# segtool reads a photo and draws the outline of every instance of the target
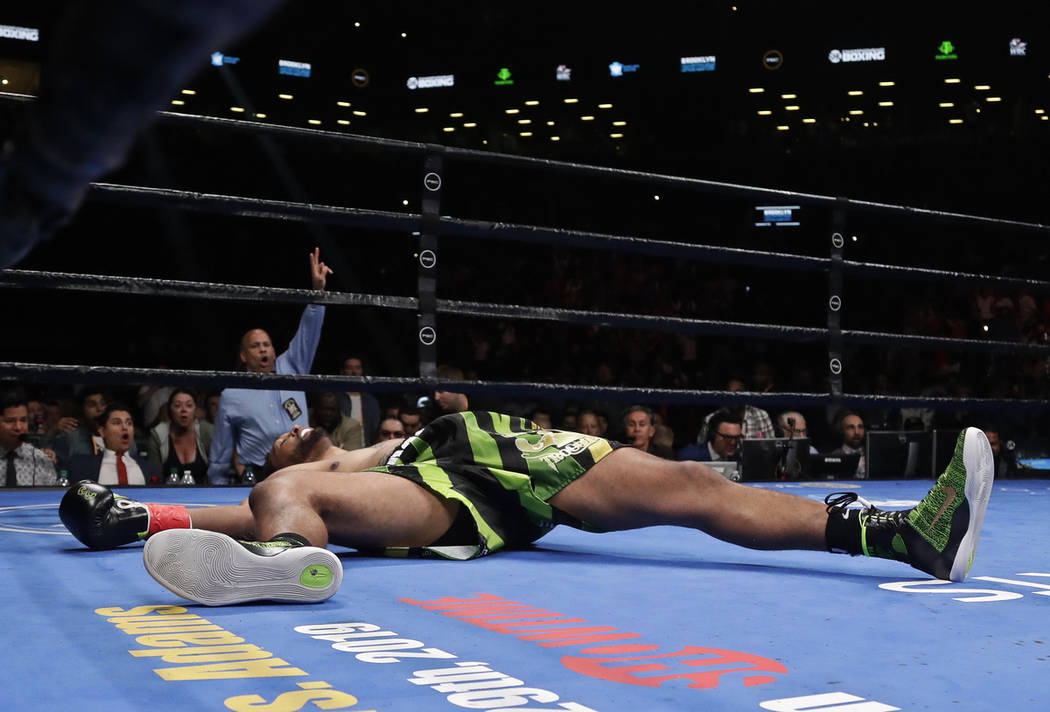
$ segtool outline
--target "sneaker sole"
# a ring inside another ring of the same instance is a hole
[[[261,556],[250,552],[232,538],[215,532],[194,529],[160,531],[146,541],[143,553],[144,566],[156,581],[177,595],[210,606],[224,605],[263,600],[291,602],[318,602],[330,598],[339,588],[343,574],[340,560],[330,550],[314,547],[291,548],[271,557]],[[314,581],[313,585],[304,585],[303,578]],[[310,578],[319,571],[321,577]]]
[[[961,540],[950,571],[950,580],[954,582],[963,582],[967,578],[979,540],[985,515],[992,491],[994,476],[993,454],[988,440],[983,431],[976,428],[967,428],[964,444],[963,462],[966,472],[965,496],[970,510],[969,526]]]

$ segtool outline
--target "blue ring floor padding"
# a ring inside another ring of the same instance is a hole
[[[151,711],[336,709],[362,711],[525,710],[613,711],[710,710],[790,710],[860,712],[891,710],[1001,710],[1046,712],[1050,704],[1050,480],[1009,480],[996,483],[973,571],[965,585],[937,582],[901,563],[812,552],[760,552],[734,547],[693,531],[666,527],[599,535],[559,527],[529,550],[503,552],[472,562],[369,558],[339,548],[346,573],[342,589],[328,602],[310,605],[255,604],[210,608],[182,601],[152,580],[141,564],[141,544],[103,552],[87,551],[64,530],[57,516],[58,490],[0,491],[1,601],[5,614],[5,710]],[[851,489],[887,508],[909,506],[922,497],[932,482],[914,481],[765,484],[817,500],[833,489]],[[193,504],[236,503],[246,491],[223,488],[126,490],[134,498]]]

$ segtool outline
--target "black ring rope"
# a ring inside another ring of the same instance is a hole
[[[603,178],[639,181],[651,184],[697,189],[716,194],[791,201],[832,208],[838,205],[846,209],[941,221],[966,222],[992,228],[1041,231],[1050,231],[1049,225],[930,209],[829,196],[639,171],[613,168],[446,146],[443,153],[447,158],[509,166],[527,167]],[[257,133],[267,133],[374,147],[424,155],[429,149],[424,143],[234,119],[162,111],[157,114],[161,120],[175,123],[218,126],[227,129]],[[34,97],[23,95],[0,95],[0,99],[15,102],[34,101]]]
[[[445,158],[521,167],[698,190],[714,194],[788,200],[808,205],[824,206],[844,215],[847,210],[956,222],[1003,229],[1049,231],[1048,225],[735,184],[448,147],[438,147]],[[473,394],[571,396],[684,403],[754,402],[787,405],[888,404],[953,408],[985,407],[1046,408],[1046,401],[904,397],[845,394],[762,394],[627,388],[605,388],[551,384],[474,381],[443,384]],[[106,201],[154,206],[161,205],[234,215],[413,231],[424,217],[411,214],[140,187],[93,184],[92,197]],[[0,271],[0,286],[30,286],[76,290],[112,291],[248,301],[267,299],[274,301],[382,306],[417,310],[419,299],[145,279]],[[828,271],[828,259],[768,253],[500,223],[440,218],[440,234],[487,237],[679,256],[718,261],[812,271]],[[262,388],[353,385],[364,390],[399,390],[409,386],[443,385],[432,379],[352,379],[315,376],[281,376],[227,372],[157,371],[142,369],[0,363],[0,374],[33,375],[44,380],[65,379],[146,378],[149,382],[226,385]],[[720,322],[436,300],[436,310],[460,314],[503,316],[616,326],[809,340],[829,335],[828,329]],[[238,120],[160,112],[163,120],[341,142],[428,155],[435,148],[426,144]],[[884,274],[911,279],[940,279],[1045,290],[1050,284],[1042,281],[843,261],[840,267],[854,274]],[[1045,352],[1048,346],[855,331],[841,331],[842,338],[861,343],[896,343],[928,348],[941,346],[992,351]]]
[[[461,219],[444,216],[440,218],[440,235],[473,238],[495,238],[515,241],[694,259],[710,262],[813,272],[828,271],[828,258],[687,243],[518,224]],[[173,207],[215,214],[309,222],[417,233],[422,216],[415,214],[224,195],[170,189],[97,183],[91,187],[91,197],[103,202],[155,207]],[[851,261],[843,261],[843,268],[850,274],[891,276],[924,281],[951,281],[1050,292],[1050,281],[1008,277]]]
[[[411,310],[418,308],[416,298],[285,288],[223,284],[152,278],[80,274],[22,270],[0,270],[0,287],[36,288],[67,291],[87,291],[99,293],[133,294],[147,296],[172,296],[198,299],[252,302],[266,301],[284,303],[359,306],[372,306]]]
[[[407,310],[418,310],[418,298],[409,297],[225,284],[162,279],[20,270],[0,271],[0,288],[30,288],[233,301],[380,307]],[[436,299],[436,310],[442,314],[538,320],[581,325],[728,336],[801,342],[814,342],[827,338],[829,331],[825,328],[762,324],[651,315],[632,315],[619,313]],[[964,339],[854,330],[842,330],[843,339],[852,343],[889,344],[931,349],[945,347],[971,351],[1039,354],[1050,353],[1050,345]]]
[[[35,288],[155,296],[167,296],[233,301],[382,307],[409,310],[418,309],[418,299],[409,297],[209,283],[175,280],[17,270],[0,271],[0,287]],[[746,338],[770,338],[799,342],[814,342],[827,337],[828,330],[824,328],[761,324],[607,312],[473,302],[437,299],[437,312],[454,315],[540,320],[571,324],[673,332],[736,336]],[[843,330],[843,338],[853,343],[892,344],[925,348],[953,347],[963,350],[1041,354],[1050,352],[1050,345],[975,340],[854,330]]]
[[[832,207],[839,203],[848,210],[903,215],[912,218],[969,222],[989,227],[1041,231],[1050,231],[1049,225],[928,209],[829,196],[639,171],[613,168],[454,147],[444,147],[445,158],[510,166],[534,168],[573,174],[614,179],[625,179],[659,185],[698,189],[713,194],[795,201],[805,204]],[[158,112],[162,119],[180,123],[209,124],[242,131],[278,134],[383,148],[422,154],[429,150],[427,144],[398,140],[224,118],[200,116],[170,112]]]
[[[866,394],[844,394],[840,396],[809,393],[683,390],[679,389],[587,386],[530,382],[462,381],[391,377],[359,377],[308,375],[288,375],[246,372],[191,370],[166,370],[126,367],[0,362],[0,378],[13,378],[57,383],[104,384],[120,383],[130,385],[154,384],[222,388],[227,387],[267,390],[281,389],[318,391],[351,389],[370,392],[405,392],[441,389],[478,396],[495,395],[533,399],[574,398],[623,402],[655,402],[690,405],[745,404],[790,407],[802,407],[841,404],[877,406],[924,407],[947,409],[1003,409],[1044,410],[1047,401],[1028,399],[998,399],[894,396]]]

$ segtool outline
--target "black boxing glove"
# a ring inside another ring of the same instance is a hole
[[[146,538],[150,522],[150,513],[147,505],[114,493],[107,487],[90,480],[83,480],[70,487],[61,500],[59,511],[60,519],[67,528],[81,543],[92,549],[108,549]]]

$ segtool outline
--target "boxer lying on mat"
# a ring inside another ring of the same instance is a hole
[[[343,571],[339,558],[325,547],[330,543],[384,555],[417,555],[463,560],[533,543],[560,523],[594,533],[663,525],[690,527],[736,545],[763,550],[821,550],[899,560],[940,579],[964,581],[972,564],[993,483],[992,452],[983,431],[970,427],[960,434],[952,460],[925,498],[914,509],[884,512],[852,493],[835,493],[822,502],[731,482],[701,462],[665,460],[602,438],[565,431],[540,429],[524,419],[479,410],[441,416],[411,437],[349,452],[334,446],[321,428],[296,428],[276,439],[269,457],[277,472],[255,486],[242,504],[197,509],[136,502],[88,480],[72,485],[61,502],[60,519],[87,547],[104,549],[146,538],[144,565],[158,582],[180,596],[212,606],[259,600],[318,602],[333,596],[340,586]]]

